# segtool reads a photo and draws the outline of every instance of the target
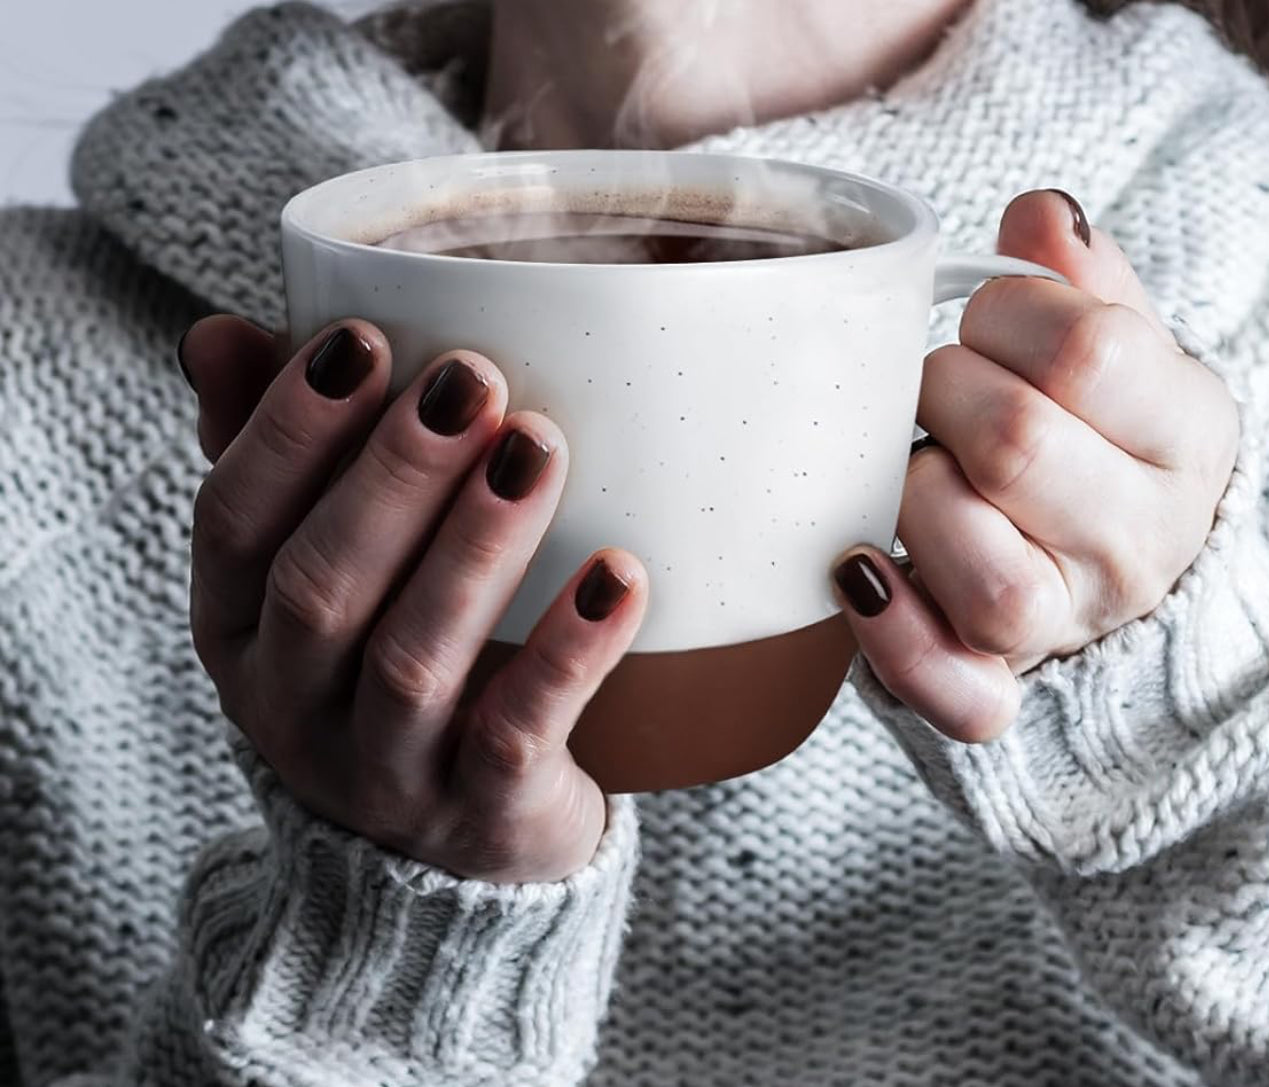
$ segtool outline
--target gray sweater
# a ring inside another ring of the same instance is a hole
[[[232,1085],[710,1087],[867,1084],[1037,1086],[1269,1084],[1269,553],[1262,440],[1269,411],[1269,88],[1195,17],[1172,5],[1139,5],[1102,24],[1071,0],[979,0],[930,61],[892,90],[821,114],[737,131],[700,146],[803,159],[881,175],[926,194],[944,215],[949,244],[988,251],[1003,204],[1024,187],[1067,187],[1123,245],[1185,346],[1227,378],[1243,405],[1244,438],[1235,474],[1204,552],[1154,614],[1026,677],[1022,719],[1003,741],[973,749],[951,745],[890,700],[861,665],[814,736],[784,763],[739,781],[613,803],[610,828],[592,865],[561,884],[494,888],[391,855],[300,810],[225,725],[186,628],[191,498],[205,469],[194,439],[195,406],[172,361],[180,331],[211,307],[277,323],[282,313],[276,217],[286,197],[320,178],[368,164],[477,147],[449,109],[480,70],[481,22],[420,12],[353,26],[297,3],[249,14],[190,67],[119,97],[85,132],[73,162],[78,210],[7,209],[0,214],[0,1083],[65,1087]],[[933,332],[945,340],[958,314],[945,312]],[[373,44],[389,30],[404,58]]]

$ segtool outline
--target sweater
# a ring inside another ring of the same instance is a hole
[[[1002,740],[977,748],[952,744],[888,696],[860,660],[813,737],[778,766],[722,784],[611,801],[609,827],[590,866],[560,883],[492,886],[394,855],[304,811],[226,722],[187,629],[192,497],[206,471],[195,437],[196,406],[173,361],[178,336],[200,314],[227,309],[268,325],[283,320],[277,214],[289,196],[322,178],[375,163],[480,149],[463,118],[488,23],[425,4],[355,25],[300,2],[250,12],[189,66],[121,95],[86,127],[72,163],[78,208],[0,211],[0,1082],[23,1087],[334,1087],[788,1087],[1269,1085],[1269,529],[1263,437],[1269,417],[1269,88],[1199,17],[1173,4],[1137,4],[1102,22],[1073,0],[976,0],[927,61],[892,88],[819,113],[752,126],[703,140],[692,149],[775,156],[878,175],[926,196],[941,214],[949,247],[989,252],[1005,202],[1027,187],[1064,187],[1121,243],[1183,347],[1226,378],[1244,413],[1238,462],[1203,552],[1155,612],[1025,676],[1021,718]],[[931,343],[955,333],[955,306],[939,310]]]

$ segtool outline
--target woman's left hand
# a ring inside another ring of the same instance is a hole
[[[1067,656],[1157,607],[1201,551],[1232,473],[1240,434],[1236,404],[1221,378],[1182,352],[1151,306],[1138,279],[1112,238],[1089,227],[1079,204],[1052,190],[1016,198],[1003,216],[999,251],[1044,264],[1066,275],[1072,287],[1037,278],[1001,278],[982,287],[966,306],[958,343],[933,351],[925,367],[917,419],[936,442],[912,455],[897,530],[913,561],[912,577],[874,549],[854,547],[837,567],[834,576],[860,647],[882,684],[940,731],[959,741],[979,742],[998,737],[1018,715],[1018,676],[1051,657]]]

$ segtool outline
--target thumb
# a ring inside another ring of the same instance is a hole
[[[286,361],[286,337],[273,335],[243,318],[222,314],[200,319],[188,329],[177,347],[178,363],[199,400],[200,414],[198,427],[200,442],[206,456],[214,463],[234,439],[250,417],[259,401]]]
[[[872,548],[858,547],[847,553],[833,570],[837,594],[863,654],[880,682],[896,697],[945,735],[965,743],[980,743],[997,738],[1013,723],[1019,709],[1020,693],[1017,682],[1004,658],[980,654],[966,648],[932,601],[920,591],[888,557]]]
[[[1127,257],[1110,235],[1090,225],[1084,209],[1076,198],[1063,190],[1049,189],[1029,192],[1016,197],[1005,210],[1000,226],[997,247],[1000,254],[1040,263],[1064,275],[1074,285],[1104,302],[1125,304],[1145,317],[1168,342],[1173,338],[1162,322]]]

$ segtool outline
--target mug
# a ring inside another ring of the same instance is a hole
[[[1059,277],[1043,267],[999,256],[938,256],[938,220],[928,204],[909,192],[864,176],[788,162],[679,152],[571,151],[498,153],[436,158],[380,166],[328,180],[294,197],[281,214],[290,332],[299,343],[342,318],[367,318],[386,333],[394,355],[393,391],[399,391],[431,358],[464,347],[492,358],[507,378],[510,410],[535,409],[559,423],[570,445],[571,470],[554,521],[467,682],[465,705],[516,650],[570,575],[599,547],[621,546],[641,557],[651,577],[647,616],[630,650],[590,702],[569,740],[576,760],[610,794],[684,787],[749,773],[785,757],[811,734],[839,692],[856,647],[831,587],[831,565],[844,549],[863,542],[888,551],[893,541],[913,431],[931,304],[966,295],[987,278],[1008,275]],[[845,246],[827,253],[716,263],[587,265],[476,259],[377,248],[376,243],[410,227],[487,215],[549,212],[651,217],[814,233]]]

